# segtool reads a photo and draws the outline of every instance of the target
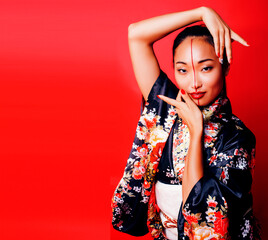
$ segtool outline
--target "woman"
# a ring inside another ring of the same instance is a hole
[[[129,46],[134,72],[139,86],[146,103],[137,127],[136,135],[123,177],[118,185],[112,200],[113,216],[113,224],[114,228],[135,236],[140,236],[145,234],[149,231],[154,239],[260,239],[259,232],[253,213],[251,188],[254,165],[255,143],[255,136],[232,112],[230,102],[226,95],[225,80],[232,58],[231,40],[235,40],[246,46],[246,41],[232,31],[215,11],[209,8],[202,7],[193,10],[165,15],[149,19],[130,25],[129,30]],[[207,27],[197,26],[187,28],[178,35],[174,42],[173,51],[174,72],[178,88],[169,80],[167,76],[160,68],[153,49],[153,43],[174,31],[190,24],[202,20]]]

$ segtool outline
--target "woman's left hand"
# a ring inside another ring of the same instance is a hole
[[[177,96],[176,100],[162,95],[158,95],[159,98],[169,104],[174,106],[175,107],[178,114],[189,128],[190,135],[194,135],[199,134],[197,135],[202,135],[203,129],[203,117],[202,113],[196,104],[184,90],[180,90]]]

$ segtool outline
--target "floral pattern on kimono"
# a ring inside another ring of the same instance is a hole
[[[180,209],[178,220],[178,239],[253,239],[257,239],[258,233],[252,208],[252,195],[251,191],[252,177],[255,164],[255,136],[242,122],[239,118],[232,114],[231,106],[228,98],[221,93],[211,105],[200,108],[204,118],[204,144],[203,157],[204,175],[193,187],[185,203]],[[151,90],[138,123],[135,137],[123,176],[116,189],[112,199],[113,218],[112,222],[114,229],[136,236],[145,235],[149,231],[154,239],[166,239],[159,214],[159,209],[156,203],[154,189],[156,172],[169,134],[175,121],[180,121],[179,128],[174,130],[174,149],[173,153],[174,169],[178,180],[182,182],[184,163],[189,143],[188,128],[177,114],[174,107],[157,98],[156,95],[161,94],[175,99],[179,90],[162,70]]]

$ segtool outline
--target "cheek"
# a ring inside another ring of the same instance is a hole
[[[187,81],[185,81],[181,79],[176,79],[176,82],[179,89],[182,89],[187,90],[188,88],[188,86]]]
[[[223,84],[223,79],[220,72],[216,72],[216,71],[212,73],[207,75],[206,76],[204,80],[204,81],[208,87],[212,87],[214,88],[221,87]]]
[[[209,97],[210,96],[213,98],[217,96],[219,94],[223,87],[223,80],[224,79],[220,78],[214,81],[208,81],[206,85],[206,89],[207,89],[209,93]]]
[[[175,78],[177,85],[179,88],[180,89],[186,89],[184,90],[188,89],[189,85],[190,84],[191,84],[192,79],[188,76],[183,76],[179,74],[176,71],[175,73]]]

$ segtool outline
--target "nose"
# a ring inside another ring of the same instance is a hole
[[[199,77],[195,74],[193,74],[191,86],[191,88],[195,90],[200,88],[202,85],[202,80],[199,78],[201,77]]]

